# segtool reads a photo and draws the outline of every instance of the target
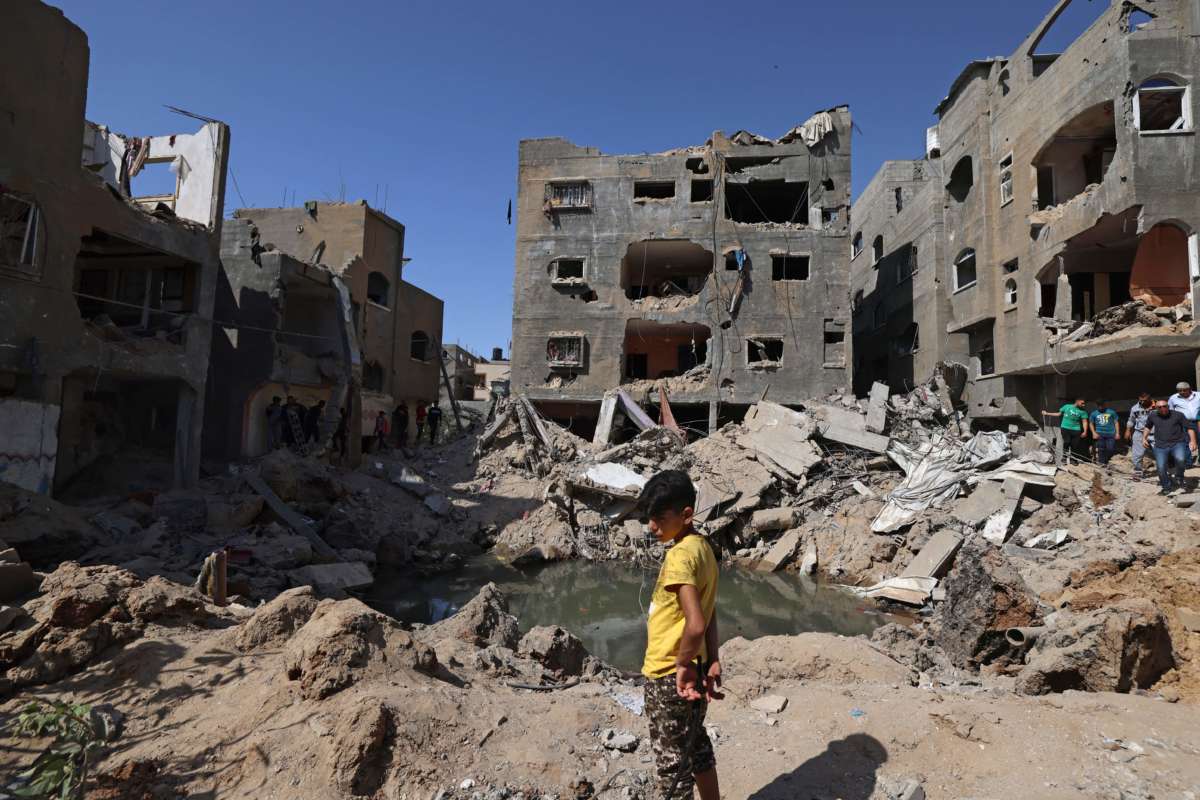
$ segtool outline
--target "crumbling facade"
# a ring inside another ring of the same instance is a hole
[[[458,400],[476,400],[476,390],[481,387],[482,375],[478,374],[477,365],[481,363],[481,358],[457,344],[449,344],[442,348],[442,358],[446,369],[448,381],[453,393],[454,398]]]
[[[847,384],[845,328],[849,320],[847,255],[851,117],[846,106],[820,113],[775,141],[742,130],[730,137],[717,132],[706,145],[657,154],[612,156],[556,138],[522,141],[520,153],[512,362],[513,389],[531,398],[543,413],[586,433],[594,425],[607,392],[624,387],[640,401],[651,400],[659,381],[666,380],[672,405],[682,425],[711,431],[722,418],[741,413],[767,391],[777,402],[796,403]]]
[[[272,331],[268,334],[222,331],[214,348],[215,375],[237,382],[221,391],[218,401],[210,406],[208,441],[214,456],[233,458],[259,455],[266,449],[265,410],[274,395],[293,395],[308,406],[326,400],[323,434],[335,428],[341,407],[348,407],[353,460],[357,462],[361,437],[373,436],[375,418],[381,410],[391,419],[397,405],[408,404],[414,433],[416,403],[437,401],[440,374],[438,359],[442,329],[443,301],[404,280],[404,225],[361,201],[350,203],[307,202],[301,207],[237,209],[222,249],[222,289],[218,302],[218,316]]]
[[[1166,396],[1178,380],[1197,376],[1200,339],[1193,322],[1200,212],[1195,132],[1196,98],[1193,83],[1200,70],[1200,5],[1182,0],[1110,3],[1097,7],[1098,18],[1061,53],[1045,53],[1042,45],[1071,2],[1061,1],[1010,57],[969,63],[937,108],[938,124],[928,131],[925,159],[886,163],[853,208],[854,386],[862,394],[878,379],[900,392],[927,379],[941,362],[965,364],[971,381],[965,397],[976,420],[1040,422],[1040,413],[1077,396],[1129,403],[1142,389]]]
[[[199,477],[201,433],[229,142],[229,127],[215,120],[189,119],[193,131],[157,136],[126,136],[85,120],[89,54],[87,35],[57,9],[32,0],[8,2],[0,30],[0,69],[6,77],[0,120],[0,425],[0,479],[37,491],[94,494],[192,485]]]

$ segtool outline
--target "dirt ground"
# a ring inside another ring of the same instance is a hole
[[[461,666],[432,677],[399,665],[320,700],[307,696],[303,683],[288,678],[286,644],[241,653],[233,643],[234,631],[159,628],[83,673],[28,696],[68,696],[79,702],[111,703],[126,715],[125,732],[100,769],[105,777],[91,798],[324,798],[357,796],[386,798],[479,797],[576,797],[605,788],[605,797],[646,797],[652,773],[644,718],[628,711],[615,697],[638,695],[637,687],[609,680],[586,681],[566,690],[544,693],[511,689],[498,677]],[[713,706],[708,719],[726,798],[872,800],[892,797],[908,779],[921,782],[929,798],[1185,798],[1200,785],[1200,752],[1195,737],[1195,708],[1145,696],[1076,693],[1029,699],[971,683],[950,687],[914,685],[912,672],[860,639],[810,634],[729,643],[724,650],[729,697]],[[609,728],[638,736],[635,752],[605,750],[600,733]],[[29,757],[28,748],[3,741],[0,774]],[[749,706],[763,693],[787,697],[786,709],[770,716]],[[212,626],[234,622],[227,613]]]

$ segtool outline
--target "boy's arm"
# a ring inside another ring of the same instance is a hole
[[[725,697],[719,690],[722,680],[722,671],[719,654],[719,639],[717,617],[715,612],[705,632],[705,650],[708,657],[708,663],[704,680],[705,694],[709,700],[719,700]]]
[[[679,602],[685,618],[685,622],[675,662],[676,672],[677,693],[686,700],[699,700],[702,696],[700,692],[699,678],[693,663],[699,654],[707,632],[707,627],[701,607],[699,591],[696,586],[687,584],[666,587],[677,592]]]

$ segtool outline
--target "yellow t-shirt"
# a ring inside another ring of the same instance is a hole
[[[647,645],[642,671],[647,678],[657,679],[675,672],[675,662],[686,621],[676,592],[668,591],[666,587],[677,585],[691,585],[697,588],[705,621],[711,622],[715,608],[718,584],[718,568],[716,558],[707,540],[700,534],[689,534],[668,548],[652,597],[647,624]],[[701,659],[707,659],[706,648],[702,642]]]

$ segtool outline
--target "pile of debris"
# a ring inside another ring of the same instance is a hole
[[[1193,315],[1190,302],[1186,302],[1177,306],[1156,307],[1139,298],[1099,311],[1091,320],[1087,322],[1044,319],[1043,324],[1051,329],[1048,342],[1052,345],[1090,340],[1114,334],[1132,328],[1148,329],[1169,328],[1176,333],[1188,333],[1192,328]]]

